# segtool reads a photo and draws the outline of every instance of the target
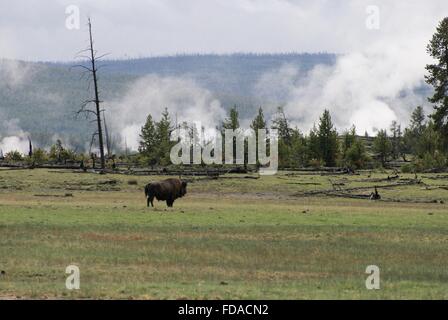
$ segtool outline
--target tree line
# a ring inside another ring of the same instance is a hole
[[[405,171],[417,171],[446,168],[448,150],[445,146],[443,137],[432,117],[425,116],[423,108],[419,106],[412,112],[409,126],[403,129],[395,120],[391,123],[390,128],[379,130],[374,137],[356,135],[355,125],[339,135],[332,121],[330,112],[326,109],[319,119],[317,124],[306,135],[297,128],[292,126],[282,107],[278,107],[277,111],[269,125],[265,118],[263,108],[260,107],[250,126],[252,130],[265,129],[276,129],[278,133],[279,168],[330,167],[343,167],[354,170],[376,167],[387,167],[391,161],[401,161]],[[158,166],[166,166],[170,164],[169,154],[172,147],[176,142],[170,141],[170,133],[177,128],[171,121],[169,113],[165,108],[160,121],[155,121],[151,115],[148,116],[140,134],[140,144],[137,160],[141,165]],[[224,119],[217,129],[222,134],[224,129],[241,130],[238,107],[234,106],[229,111],[228,118]],[[191,135],[194,131],[194,127],[190,127]],[[179,127],[189,125],[183,122]]]
[[[425,116],[423,108],[419,106],[412,112],[409,126],[404,129],[395,121],[391,123],[390,128],[379,130],[375,137],[357,135],[355,125],[339,134],[332,121],[330,112],[325,110],[314,127],[306,134],[302,133],[297,127],[293,127],[282,107],[278,108],[270,124],[266,119],[263,108],[259,108],[257,113],[251,122],[250,128],[254,130],[263,129],[276,129],[278,133],[278,156],[280,168],[333,167],[343,167],[354,170],[376,167],[387,167],[391,161],[402,161],[402,170],[410,172],[446,168],[448,151],[446,142],[432,117]],[[189,129],[191,135],[198,134],[197,129],[185,122],[176,126],[166,108],[159,121],[155,121],[152,115],[148,115],[144,124],[141,129],[138,153],[126,156],[122,154],[116,159],[132,162],[142,166],[167,166],[171,164],[170,157],[170,150],[177,143],[170,140],[171,133],[177,128],[183,127]],[[29,155],[23,156],[19,151],[12,151],[4,155],[5,161],[27,161],[31,164],[41,164],[47,162],[65,164],[69,162],[84,162],[87,166],[96,160],[95,154],[88,155],[80,154],[63,146],[61,139],[51,146],[49,151],[39,148],[32,150]],[[225,118],[217,129],[222,135],[224,129],[231,129],[236,131],[241,129],[238,107],[234,105],[230,110],[227,118]],[[112,166],[115,159],[109,158],[108,165]]]

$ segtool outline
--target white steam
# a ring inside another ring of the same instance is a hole
[[[32,77],[34,71],[33,64],[27,63],[21,61],[5,59],[0,59],[0,86],[7,86],[13,89],[23,84],[27,81]]]
[[[266,115],[272,115],[275,111],[274,106],[284,101],[285,111],[291,122],[304,132],[308,132],[318,120],[324,109],[329,109],[336,127],[341,131],[355,124],[358,134],[367,132],[372,135],[379,129],[387,129],[394,119],[406,125],[412,110],[419,105],[429,107],[424,96],[414,93],[424,86],[425,65],[431,61],[425,50],[425,42],[421,38],[403,43],[383,41],[379,43],[374,43],[365,50],[339,56],[334,66],[319,65],[306,73],[291,65],[286,65],[279,69],[265,74],[253,85],[253,93],[267,108]],[[169,110],[173,123],[177,115],[178,122],[186,121],[190,123],[200,122],[208,129],[213,129],[226,115],[218,100],[214,98],[211,92],[199,86],[192,80],[184,78],[163,78],[155,76],[147,76],[132,84],[127,93],[122,99],[107,104],[110,111],[113,130],[120,133],[122,148],[125,141],[132,151],[138,148],[139,134],[148,114],[152,115],[154,120],[158,120],[165,107]],[[243,126],[248,127],[250,119],[240,119]],[[257,113],[254,107],[253,116]]]
[[[19,120],[16,119],[8,121],[1,121],[0,124],[3,132],[7,132],[8,133],[2,136],[0,133],[0,149],[4,155],[9,152],[14,151],[18,151],[23,154],[27,154],[29,150],[29,143],[28,138],[29,134],[21,129],[20,130],[19,124]]]
[[[179,124],[185,121],[189,123],[196,123],[200,122],[207,130],[212,130],[225,116],[225,112],[221,106],[220,102],[207,90],[201,87],[190,79],[184,78],[160,77],[151,75],[142,78],[133,83],[123,98],[118,101],[113,101],[106,103],[110,117],[113,131],[119,132],[121,139],[120,146],[124,147],[125,141],[128,148],[132,150],[137,150],[139,141],[139,135],[149,113],[153,116],[153,120],[158,121],[165,108],[169,111],[172,123],[174,124],[177,117]]]
[[[415,89],[421,89],[424,84],[425,65],[428,61],[423,43],[418,52],[415,46],[385,46],[373,48],[367,51],[338,56],[335,66],[318,66],[304,76],[303,80],[297,81],[301,71],[291,66],[287,66],[263,76],[255,87],[267,101],[272,100],[278,100],[282,96],[285,101],[285,112],[298,127],[304,131],[308,131],[318,120],[324,109],[329,109],[336,125],[340,129],[348,128],[355,123],[358,133],[368,132],[372,135],[377,129],[388,128],[393,119],[406,122],[412,109],[427,102],[424,98],[415,94]],[[413,55],[408,54],[413,51]]]
[[[319,42],[324,50],[332,52],[349,52],[339,56],[334,66],[318,66],[305,75],[302,70],[289,66],[273,71],[261,78],[255,88],[266,101],[275,101],[279,97],[283,98],[286,113],[302,131],[308,131],[318,119],[324,109],[329,109],[336,125],[341,130],[355,124],[359,133],[366,131],[372,133],[381,128],[389,128],[391,121],[397,120],[406,126],[411,110],[420,105],[424,106],[427,112],[431,112],[431,107],[423,95],[416,95],[415,91],[424,85],[425,65],[433,61],[425,50],[441,18],[448,16],[448,7],[446,1],[436,0],[427,3],[416,0],[402,1],[393,1],[379,0],[374,3],[379,8],[379,30],[370,30],[365,27],[367,5],[373,4],[364,0],[344,0],[336,7],[332,7],[329,1],[315,1],[318,12],[324,12],[325,7],[334,10],[329,17],[307,11],[307,16],[314,19],[307,28],[309,37]],[[325,34],[319,34],[320,26],[326,30]],[[298,82],[299,75],[306,77]]]
[[[28,133],[21,129],[19,125],[19,119],[8,120],[1,112],[0,114],[0,149],[4,155],[11,151],[18,151],[23,154],[27,154],[29,149]],[[14,90],[26,83],[32,76],[34,71],[30,64],[19,61],[4,59],[6,60],[0,60],[0,87],[6,87],[10,89],[12,93],[9,94],[14,94]]]

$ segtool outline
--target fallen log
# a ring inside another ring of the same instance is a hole
[[[288,182],[285,184],[300,185],[314,185],[312,186],[322,185],[321,183],[307,182]]]
[[[329,195],[339,192],[344,192],[344,193],[348,192],[364,190],[371,190],[375,187],[378,189],[383,189],[399,187],[411,185],[422,184],[422,180],[412,180],[406,182],[383,185],[371,186],[359,187],[349,188],[338,190],[331,189],[319,190],[309,191],[300,193],[293,194],[296,196],[308,196],[324,194],[331,194]]]
[[[448,175],[438,175],[436,176],[422,176],[422,178],[433,180],[443,180],[448,179]]]
[[[393,177],[388,176],[387,178],[370,178],[364,179],[354,180],[351,182],[369,183],[374,183],[391,181],[395,181],[401,178],[397,175],[395,176],[391,176]],[[408,179],[402,179],[405,180],[410,180]]]
[[[425,204],[442,204],[446,203],[442,200],[439,200],[435,199],[431,200],[407,199],[398,199],[386,198],[383,198],[379,199],[374,200],[376,201],[386,202],[401,203],[413,203],[420,204],[418,203]],[[363,194],[338,193],[329,193],[324,195],[331,197],[336,197],[353,199],[368,200],[372,200],[371,195]]]

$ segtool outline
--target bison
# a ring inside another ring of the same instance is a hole
[[[187,192],[187,182],[181,180],[179,179],[173,178],[157,182],[150,183],[145,186],[145,193],[147,200],[147,206],[151,205],[154,208],[153,201],[155,197],[159,201],[166,201],[168,207],[173,207],[174,201],[178,198],[183,197]]]

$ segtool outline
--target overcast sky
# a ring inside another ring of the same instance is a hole
[[[322,51],[344,53],[363,50],[375,43],[382,45],[404,41],[408,39],[420,39],[423,48],[441,18],[448,15],[448,0],[385,0],[381,1],[373,0],[215,0],[53,0],[0,0],[0,57],[34,60],[72,60],[76,53],[87,45],[86,17],[90,16],[93,20],[97,49],[102,52],[110,52],[114,58],[136,57],[183,53],[277,52],[317,52]],[[66,7],[75,4],[80,10],[81,26],[79,30],[69,30],[66,26],[67,15]],[[380,15],[379,29],[368,29],[365,22],[370,16],[366,10],[369,5],[378,6]]]

